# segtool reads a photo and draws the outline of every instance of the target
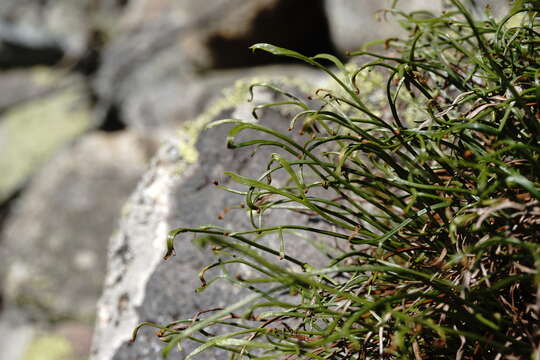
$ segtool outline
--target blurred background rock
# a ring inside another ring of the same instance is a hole
[[[193,175],[203,171],[219,174],[226,164],[236,165],[238,158],[222,157],[222,132],[195,141],[200,128],[187,133],[185,125],[193,122],[238,79],[255,76],[292,76],[317,83],[319,75],[297,64],[279,64],[283,59],[249,52],[248,46],[263,41],[311,55],[323,51],[341,56],[369,41],[401,34],[396,26],[384,21],[377,10],[389,6],[390,1],[357,0],[1,0],[0,5],[0,360],[158,359],[158,346],[151,339],[130,347],[126,344],[133,324],[143,320],[169,320],[177,316],[188,317],[202,308],[206,300],[194,299],[191,280],[208,257],[195,247],[187,248],[191,261],[178,260],[170,268],[158,266],[159,248],[153,245],[173,226],[206,224],[226,199],[216,195],[192,198],[189,194],[206,191],[210,182]],[[441,11],[439,1],[402,0],[406,10],[422,8]],[[244,109],[234,101],[208,114],[208,121]],[[163,292],[157,284],[172,280],[178,271],[185,272],[184,282]],[[496,13],[503,11],[505,1],[476,1],[478,9],[489,3]],[[100,295],[97,329],[91,355],[90,350],[96,319],[96,308]],[[181,150],[196,151],[194,159]]]

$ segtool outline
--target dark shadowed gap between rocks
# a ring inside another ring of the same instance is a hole
[[[113,104],[109,106],[104,117],[103,121],[99,127],[98,130],[106,132],[115,132],[122,131],[126,129],[126,124],[123,122],[120,109],[118,105]]]
[[[2,202],[0,204],[0,246],[3,236],[4,226],[5,222],[9,216],[11,210],[15,202],[22,192],[22,189],[15,192],[10,196]],[[0,314],[3,310],[4,306],[3,295],[2,291],[0,291]],[[3,284],[0,283],[0,289],[3,288]]]
[[[51,35],[46,33],[41,33],[39,29],[35,28],[28,28],[7,22],[0,19],[0,70],[16,68],[32,67],[38,65],[50,66],[63,65],[70,67],[75,71],[87,76],[94,74],[100,66],[101,52],[105,43],[105,35],[100,31],[95,29],[90,32],[86,50],[82,56],[72,59],[67,59],[65,52],[58,40]]]
[[[74,67],[74,70],[79,72],[86,76],[92,76],[99,68],[101,64],[101,57],[102,51],[106,41],[105,39],[106,35],[101,31],[93,29],[90,34],[86,50],[83,56],[79,59]]]
[[[116,0],[116,4],[120,7],[122,7],[122,8],[128,5],[129,4],[129,0]]]
[[[12,207],[22,191],[22,189],[19,189],[19,190],[15,192],[6,199],[0,203],[0,242],[2,239],[3,225],[8,217]]]
[[[46,45],[38,47],[32,47],[22,43],[17,43],[6,41],[0,41],[0,69],[8,69],[13,68],[28,67],[36,65],[47,65],[49,66],[57,64],[62,58],[64,54],[61,48],[51,45]]]
[[[0,69],[38,65],[53,65],[59,62],[64,56],[64,52],[59,42],[52,34],[46,33],[35,27],[16,24],[4,19],[0,19]]]
[[[277,46],[293,49],[305,55],[312,56],[318,53],[327,53],[339,55],[331,40],[328,22],[322,0],[297,0],[295,1],[279,1],[276,6],[267,8],[255,17],[251,32],[240,38],[231,38],[223,34],[217,34],[208,39],[207,44],[211,52],[214,66],[218,68],[232,68],[277,63],[286,63],[297,62],[289,58],[274,56],[268,53],[258,52],[253,53],[249,48],[253,44],[261,42],[270,43]]]

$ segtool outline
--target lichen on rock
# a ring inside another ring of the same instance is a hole
[[[47,161],[55,152],[91,127],[92,121],[88,103],[79,86],[73,85],[54,92],[48,96],[26,103],[18,105],[3,114],[0,119],[0,147],[2,151],[0,155],[0,169],[2,173],[0,180],[0,202],[4,200],[23,185],[35,171]]]

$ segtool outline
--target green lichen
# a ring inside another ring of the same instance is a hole
[[[257,76],[237,80],[232,86],[224,89],[221,97],[213,103],[201,114],[193,121],[187,122],[179,128],[179,132],[180,142],[179,151],[186,165],[197,162],[199,154],[196,148],[196,144],[200,133],[207,125],[218,117],[220,113],[238,106],[246,102],[249,94],[249,87],[255,83],[270,83],[283,86],[283,85],[292,86],[307,94],[313,91],[313,85],[298,77],[287,77]],[[379,102],[384,100],[384,94],[378,89],[382,89],[382,78],[380,74],[367,72],[359,77],[358,87],[365,94],[375,94],[377,91],[381,93]],[[327,84],[329,89],[333,87],[333,82],[330,81],[321,83],[324,88]],[[349,64],[348,66],[352,72],[355,65]]]
[[[29,346],[22,359],[25,360],[61,360],[72,359],[73,349],[68,340],[61,336],[55,335],[42,335],[35,339]]]
[[[184,164],[192,164],[198,161],[199,154],[196,148],[196,144],[198,140],[199,135],[204,128],[222,112],[246,102],[250,85],[256,82],[266,82],[272,79],[269,77],[251,77],[238,80],[230,87],[224,89],[222,95],[214,102],[201,114],[193,121],[187,122],[179,128],[179,133],[180,141],[179,152],[184,160]],[[287,78],[283,78],[278,80],[287,83],[293,83],[294,80]],[[276,83],[276,78],[271,80]]]
[[[199,154],[196,148],[198,137],[202,130],[223,111],[234,107],[247,101],[247,97],[249,86],[255,82],[269,81],[271,78],[254,77],[250,78],[237,80],[232,87],[224,89],[222,95],[201,114],[193,121],[185,123],[180,129],[180,137],[183,143],[179,148],[180,154],[186,163],[195,163],[198,159]]]
[[[28,180],[31,175],[41,166],[60,148],[89,128],[91,121],[87,103],[83,98],[79,89],[75,87],[69,87],[43,98],[14,107],[0,118],[0,146],[3,150],[0,154],[0,202],[7,198]]]

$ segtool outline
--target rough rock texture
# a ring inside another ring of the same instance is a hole
[[[28,320],[26,314],[18,310],[10,310],[8,311],[3,311],[0,315],[0,343],[0,360],[13,360],[20,359],[23,355],[26,349],[31,342],[36,331],[33,324]]]
[[[229,181],[221,175],[227,170],[253,175],[263,170],[269,152],[263,149],[251,158],[252,149],[227,150],[224,143],[229,126],[218,126],[202,132],[192,144],[193,134],[186,134],[185,140],[170,142],[161,148],[137,189],[125,207],[119,229],[111,240],[109,252],[109,267],[103,296],[99,303],[96,329],[91,360],[155,360],[160,359],[159,351],[162,345],[149,330],[143,330],[134,344],[129,343],[132,330],[141,321],[153,321],[164,323],[180,318],[187,318],[204,309],[229,304],[241,296],[239,291],[225,282],[218,282],[196,297],[192,291],[200,285],[197,274],[201,267],[212,262],[213,257],[208,249],[203,250],[191,243],[188,236],[177,242],[177,256],[167,261],[162,261],[167,233],[175,227],[190,226],[213,223],[236,229],[249,227],[246,214],[242,211],[229,212],[221,222],[217,217],[225,207],[240,204],[242,198],[215,188],[212,184],[214,179],[225,185]],[[212,120],[224,117],[237,117],[248,119],[251,105],[242,104],[222,107],[221,112],[214,112]],[[320,254],[300,242],[287,244],[287,251],[309,262],[319,258]],[[288,122],[281,113],[275,110],[266,110],[261,123],[284,130]],[[217,359],[218,353],[203,353],[198,359]],[[271,221],[285,221],[286,213],[273,214]],[[262,92],[258,98],[265,102],[272,100],[270,93]],[[183,353],[174,355],[182,359],[193,348],[192,344],[186,346]]]
[[[56,38],[45,30],[30,25],[14,24],[0,19],[0,68],[8,68],[37,65],[37,64],[50,65],[58,63],[62,58],[64,54],[60,44]]]
[[[37,328],[33,337],[26,347],[23,347],[19,350],[23,351],[22,360],[80,360],[87,359],[89,351],[92,334],[92,327],[88,325],[74,322],[62,322],[56,325],[44,328]],[[13,360],[19,358],[14,356],[5,360]]]
[[[44,95],[54,89],[60,84],[52,83],[46,79],[44,81],[41,75],[49,73],[47,70],[38,68],[39,69],[25,70],[13,70],[0,73],[0,92],[2,95],[0,98],[0,113],[10,107]],[[47,74],[44,78],[48,78]]]
[[[372,1],[368,0],[325,0],[325,9],[328,19],[332,41],[341,53],[357,50],[366,42],[406,35],[403,30],[396,21],[403,19],[389,14],[385,15],[381,10],[391,8],[393,0]],[[476,0],[463,2],[473,13],[476,17],[481,18],[485,17],[485,10],[487,6],[495,17],[500,17],[508,11],[508,0]],[[415,11],[424,10],[437,14],[444,10],[443,1],[423,0],[398,1],[397,8],[407,13]]]
[[[328,18],[332,40],[338,49],[343,53],[356,50],[361,47],[364,43],[375,40],[379,40],[404,34],[399,25],[393,20],[391,15],[387,16],[388,21],[379,10],[391,8],[392,0],[375,1],[367,0],[325,0],[325,7]],[[442,10],[441,1],[411,0],[398,2],[398,7],[406,11],[412,11],[420,9],[424,9],[436,12]]]
[[[112,26],[115,17],[122,8],[122,2],[114,0],[21,0],[1,0],[0,5],[0,67],[26,66],[36,64],[54,64],[61,60],[64,56],[76,60],[86,57],[91,53],[94,40],[95,31],[105,31]]]
[[[132,0],[123,16],[119,19],[117,28],[103,52],[102,64],[95,83],[96,92],[103,106],[117,106],[125,122],[129,126],[146,131],[163,126],[170,126],[194,117],[202,110],[200,104],[209,100],[214,90],[220,90],[228,80],[226,75],[216,75],[205,73],[210,69],[251,65],[284,60],[282,58],[269,56],[262,53],[251,54],[247,47],[256,42],[270,42],[310,53],[330,50],[329,37],[321,1],[299,0],[292,2],[285,0],[225,0],[202,2],[198,0]],[[295,21],[286,22],[294,16]]]
[[[226,151],[222,145],[226,130],[218,127],[199,137],[201,123],[227,116],[249,119],[252,106],[238,103],[246,94],[227,97],[234,108],[219,101],[201,116],[204,108],[220,96],[222,90],[241,76],[258,76],[265,80],[298,72],[302,78],[318,81],[317,76],[299,67],[252,68],[256,65],[285,60],[258,52],[252,55],[246,47],[258,42],[268,42],[308,54],[352,50],[366,41],[394,35],[397,27],[375,20],[375,10],[388,6],[391,1],[351,0],[0,0],[0,276],[0,303],[0,360],[17,360],[27,341],[38,358],[53,341],[78,344],[77,355],[86,356],[90,322],[68,326],[61,318],[67,316],[91,318],[105,268],[105,248],[122,203],[143,170],[144,159],[154,145],[144,139],[166,136],[177,140],[179,126],[181,139],[163,146],[130,202],[125,206],[121,226],[112,240],[106,290],[101,302],[93,357],[97,360],[118,360],[157,359],[159,345],[149,331],[144,331],[135,345],[126,344],[134,325],[143,320],[167,321],[179,317],[187,317],[211,304],[228,302],[238,295],[224,283],[198,297],[193,296],[198,268],[210,261],[209,254],[185,241],[176,258],[166,263],[161,262],[164,235],[173,227],[213,222],[223,206],[235,200],[209,185],[224,169],[254,174],[261,160],[247,161],[249,153]],[[400,4],[410,10],[419,6],[438,7],[439,1],[401,0]],[[242,213],[229,213],[224,221],[229,225],[246,225]],[[28,318],[58,321],[58,330],[28,322]],[[479,8],[489,3],[498,14],[503,0],[475,0]],[[280,115],[267,110],[269,124],[285,122]],[[59,154],[49,166],[46,162],[78,137],[80,142]],[[116,131],[115,136],[94,132],[103,120],[100,130]],[[375,92],[369,101],[380,102],[382,93]],[[54,67],[34,68],[35,63]],[[80,334],[71,341],[68,334]]]
[[[68,147],[51,161],[32,181],[28,188],[18,200],[6,224],[2,235],[0,253],[0,273],[4,279],[3,290],[7,308],[16,304],[36,319],[55,320],[67,317],[79,320],[92,321],[95,311],[95,304],[100,293],[105,272],[107,243],[116,223],[117,214],[141,175],[147,162],[148,153],[152,153],[152,142],[127,133],[119,135],[97,134],[86,137],[72,147]]]
[[[156,132],[161,134],[165,132],[172,133],[180,124],[196,119],[204,110],[207,105],[215,101],[221,96],[223,89],[229,87],[237,80],[249,76],[256,76],[261,73],[267,77],[291,74],[305,67],[297,66],[264,66],[239,70],[221,70],[210,72],[201,77],[193,77],[183,80],[181,76],[173,76],[165,77],[159,81],[150,80],[142,83],[138,86],[134,87],[132,92],[128,94],[121,107],[122,118],[128,127],[140,133]],[[305,72],[307,76],[313,77],[314,72]]]
[[[88,102],[81,79],[77,77],[70,77],[59,80],[60,74],[42,69],[37,69],[17,80],[12,79],[16,90],[16,83],[25,78],[29,80],[29,84],[21,86],[26,87],[27,91],[23,91],[17,96],[17,90],[9,91],[8,84],[4,84],[7,91],[15,95],[13,101],[21,100],[21,97],[30,96],[32,92],[39,92],[41,88],[49,89],[46,95],[9,107],[5,112],[0,114],[0,168],[2,174],[0,178],[0,204],[23,186],[28,180],[54,153],[87,130],[92,126],[92,118]]]

